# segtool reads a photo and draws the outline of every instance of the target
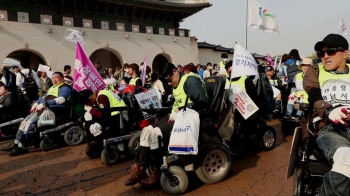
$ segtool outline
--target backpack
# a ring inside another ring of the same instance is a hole
[[[37,93],[38,91],[38,87],[35,80],[33,76],[32,70],[29,69],[29,71],[27,75],[26,75],[21,72],[19,72],[24,79],[24,81],[22,85],[27,93],[30,92]]]

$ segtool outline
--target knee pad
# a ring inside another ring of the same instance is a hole
[[[96,123],[95,123],[91,125],[89,129],[92,135],[94,135],[94,137],[98,136],[99,135],[102,133],[102,128],[100,124]]]
[[[348,147],[341,147],[337,149],[333,157],[333,166],[331,171],[338,173],[339,173],[350,178],[350,148]]]

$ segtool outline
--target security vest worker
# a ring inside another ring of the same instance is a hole
[[[314,126],[319,131],[316,142],[318,146],[323,152],[329,163],[332,164],[332,169],[324,175],[323,182],[318,195],[349,195],[350,191],[350,141],[348,131],[349,119],[348,117],[350,101],[350,96],[349,92],[350,88],[350,64],[345,64],[349,54],[349,45],[347,40],[342,36],[338,34],[329,34],[321,41],[315,44],[314,48],[319,58],[321,58],[322,64],[310,66],[304,77],[303,86],[309,97],[309,101],[318,115],[320,120]],[[313,118],[313,123],[317,120]]]
[[[227,74],[227,70],[225,68],[225,64],[226,66],[228,56],[227,53],[222,53],[221,55],[221,59],[222,59],[219,64],[219,75],[228,77],[229,75]]]
[[[36,101],[33,105],[30,111],[31,114],[26,117],[21,123],[17,132],[16,137],[14,143],[2,149],[4,151],[10,151],[9,154],[11,156],[16,156],[21,154],[28,153],[29,151],[30,144],[28,144],[27,140],[23,139],[22,135],[27,133],[29,129],[31,124],[37,122],[45,106],[49,106],[51,108],[58,107],[62,107],[66,103],[70,96],[72,91],[71,87],[65,83],[64,76],[61,72],[53,72],[52,78],[53,86],[48,90],[47,94],[42,97]],[[32,133],[28,133],[29,136]]]
[[[291,114],[293,113],[294,107],[295,102],[299,100],[300,103],[309,103],[308,100],[308,95],[305,91],[303,87],[303,81],[305,73],[309,67],[310,66],[312,65],[312,59],[307,58],[303,58],[301,63],[298,66],[301,71],[302,69],[302,72],[301,72],[296,75],[295,76],[292,84],[291,93],[288,98],[288,100],[287,109],[284,117],[283,118],[288,120],[290,119],[297,120],[301,120],[302,112],[303,111],[298,110],[295,117],[292,117]]]
[[[131,77],[130,82],[129,80],[129,85],[133,85],[137,87],[142,86],[143,86],[142,81],[139,77],[140,73],[139,66],[135,63],[131,63],[133,64],[130,64],[128,69],[128,73]]]
[[[124,102],[120,97],[109,90],[104,89],[97,92],[93,92],[87,89],[78,93],[78,99],[81,103],[85,105],[84,108],[86,112],[84,116],[85,120],[85,127],[90,131],[86,131],[87,135],[88,144],[87,145],[86,153],[90,153],[95,147],[102,147],[103,138],[103,132],[107,126],[109,131],[120,131],[120,125],[123,121],[119,111],[110,111],[109,108],[123,107],[127,105]],[[97,105],[99,109],[92,108],[93,105]]]
[[[159,72],[161,77],[168,78],[168,82],[174,87],[173,94],[174,92],[175,102],[170,117],[162,120],[154,124],[143,129],[141,134],[140,145],[141,146],[136,157],[136,162],[132,167],[131,175],[125,182],[126,187],[141,182],[146,185],[151,186],[159,183],[161,172],[159,168],[162,163],[162,156],[165,155],[157,151],[158,135],[165,139],[170,139],[170,137],[176,115],[185,105],[186,98],[188,97],[188,104],[187,106],[199,112],[201,111],[205,111],[208,105],[208,99],[205,86],[199,76],[193,73],[185,74],[179,72],[174,64],[168,64],[163,67],[163,71]],[[145,171],[149,166],[152,166],[151,173],[147,176]],[[153,158],[151,161],[149,158],[148,154],[152,154]],[[155,141],[152,143],[148,142],[150,141]]]

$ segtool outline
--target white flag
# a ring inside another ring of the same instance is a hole
[[[247,26],[251,28],[258,28],[263,31],[268,32],[275,32],[279,33],[280,31],[280,27],[276,20],[275,21],[276,16],[274,15],[265,8],[255,1],[251,0],[248,0],[248,21]]]
[[[66,36],[65,39],[65,40],[76,43],[77,42],[79,42],[81,45],[84,44],[84,39],[83,41],[82,33],[80,31],[72,29],[69,29],[67,30],[72,32]]]
[[[255,76],[254,81],[256,81],[257,80],[259,75],[258,71],[258,67],[257,63],[252,55],[246,50],[241,46],[238,44],[235,45],[233,63],[232,67],[231,78],[234,78],[244,76]]]
[[[344,36],[347,35],[346,29],[346,25],[343,19],[343,17],[341,17],[339,25],[339,34]]]

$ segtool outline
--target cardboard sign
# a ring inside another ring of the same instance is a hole
[[[140,107],[141,108],[145,108],[149,109],[151,104],[153,108],[160,108],[162,107],[160,99],[159,100],[157,92],[155,89],[151,89],[144,93],[140,93],[135,95],[135,97]],[[149,119],[153,117],[153,116],[145,112],[142,112],[145,119]]]
[[[256,105],[251,99],[246,92],[242,89],[237,92],[234,92],[233,88],[230,92],[229,98],[235,107],[245,119],[247,119],[257,111],[260,109],[256,106]]]

